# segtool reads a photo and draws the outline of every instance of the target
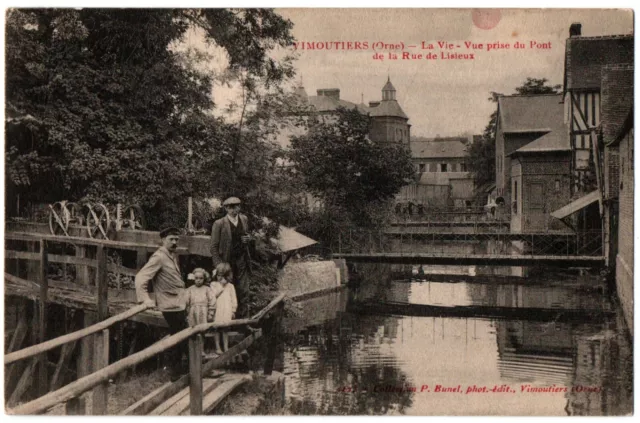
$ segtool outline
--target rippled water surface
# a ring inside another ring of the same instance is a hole
[[[515,415],[618,415],[632,412],[632,351],[619,310],[607,300],[606,289],[590,279],[585,281],[563,277],[554,281],[531,278],[517,282],[486,281],[482,283],[465,282],[393,281],[382,275],[377,282],[368,278],[356,288],[299,303],[302,317],[285,321],[287,345],[284,354],[286,391],[290,412],[297,414]]]

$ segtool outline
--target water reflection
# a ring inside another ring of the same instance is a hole
[[[289,411],[294,414],[326,414],[491,415],[612,415],[629,413],[632,409],[632,347],[616,314],[601,319],[557,321],[383,315],[369,314],[364,315],[348,312],[346,292],[303,303],[304,321],[293,319],[285,322],[287,335],[284,364]],[[349,301],[369,301],[452,306],[506,306],[510,307],[591,310],[612,308],[600,286],[571,284],[540,287],[534,279],[530,284],[494,284],[407,282],[389,282],[364,283],[352,292]],[[473,385],[479,390],[495,388],[496,392],[465,393]],[[376,274],[384,281],[384,270],[377,269]],[[434,392],[447,388],[455,392]]]

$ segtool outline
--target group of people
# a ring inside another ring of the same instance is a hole
[[[179,332],[188,326],[208,322],[227,322],[235,318],[240,304],[240,318],[248,311],[244,302],[248,293],[249,286],[250,258],[248,246],[252,239],[248,232],[248,218],[240,212],[241,200],[235,197],[230,197],[223,202],[227,215],[213,223],[211,237],[211,252],[214,270],[215,281],[208,286],[210,279],[208,272],[202,268],[195,269],[192,273],[194,285],[187,289],[179,267],[177,251],[180,232],[178,228],[167,228],[161,231],[162,246],[153,254],[145,265],[137,274],[135,280],[136,293],[138,301],[151,307],[155,307],[162,313],[171,334]],[[186,345],[183,341],[171,351],[171,379],[175,380],[188,371],[182,360],[182,356],[186,354]],[[220,335],[217,331],[214,336],[216,353],[228,350],[228,335],[223,332],[221,346]],[[149,295],[150,284],[155,294],[155,302]]]

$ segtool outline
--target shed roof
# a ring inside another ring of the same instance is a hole
[[[527,153],[536,153],[569,151],[571,151],[570,145],[568,131],[556,130],[545,134],[510,154]]]

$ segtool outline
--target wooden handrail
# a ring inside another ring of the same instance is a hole
[[[128,319],[133,316],[142,312],[149,308],[148,305],[140,304],[131,308],[126,311],[111,317],[96,324],[68,334],[52,339],[48,341],[19,350],[4,356],[4,364],[6,365],[38,355],[42,353],[61,346],[67,343],[75,341],[96,333],[108,328],[113,325]]]
[[[108,248],[117,248],[130,250],[145,249],[151,251],[155,251],[160,247],[160,243],[156,244],[145,244],[129,242],[108,240],[69,236],[62,236],[24,232],[5,232],[5,240],[37,241],[42,239],[49,241],[64,243],[85,245],[90,246],[99,246],[101,245]],[[184,247],[178,247],[177,252],[180,253],[186,253],[188,250]]]
[[[283,293],[281,294],[280,294],[276,297],[266,306],[260,311],[251,318],[255,320],[260,320],[266,314],[270,311],[282,301],[283,301],[286,296],[287,295]]]
[[[258,324],[264,315],[284,299],[285,294],[280,294],[256,315],[260,318],[240,319],[224,323],[205,323],[187,328],[171,336],[153,344],[145,349],[114,363],[48,394],[34,400],[11,409],[7,409],[7,414],[30,415],[41,413],[49,409],[59,403],[68,401],[86,392],[112,378],[120,372],[139,364],[148,359],[196,335],[211,329],[221,329]]]
[[[48,261],[52,263],[60,263],[96,267],[98,266],[98,260],[89,258],[54,254],[48,254]],[[23,251],[5,250],[4,254],[6,259],[16,259],[36,261],[40,261],[40,253]],[[107,269],[109,271],[129,276],[135,276],[139,270],[112,263],[107,263]]]

